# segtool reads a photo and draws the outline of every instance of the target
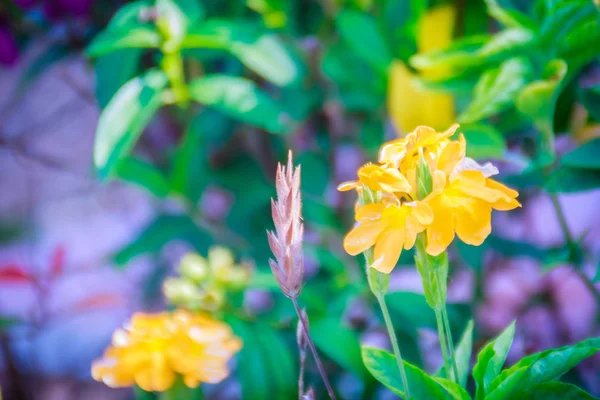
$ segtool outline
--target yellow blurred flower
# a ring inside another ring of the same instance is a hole
[[[342,191],[346,191],[359,188],[364,185],[375,191],[381,191],[389,193],[393,193],[402,192],[406,193],[410,192],[411,188],[406,178],[400,172],[397,168],[390,164],[384,165],[369,164],[365,165],[358,170],[358,180],[354,181],[344,182],[338,186],[338,190]]]
[[[374,246],[374,261],[372,267],[383,273],[389,273],[397,263],[403,249],[409,249],[413,247],[418,233],[422,232],[433,220],[433,215],[429,206],[424,202],[412,202],[380,204],[369,204],[357,208],[355,217],[358,225],[348,233],[344,240],[344,248],[350,255],[357,255]]]
[[[501,210],[510,210],[520,206],[520,203],[516,200],[517,192],[485,176],[483,172],[478,170],[464,170],[448,178],[443,171],[435,171],[433,175],[433,191],[424,201],[432,208],[434,217],[432,224],[427,227],[427,253],[435,256],[445,251],[454,238],[455,234],[465,243],[476,246],[480,245],[491,232],[491,215],[492,209]]]
[[[394,61],[390,68],[388,83],[388,94],[387,99],[389,116],[399,133],[409,132],[419,125],[424,124],[438,129],[451,124],[455,119],[454,101],[451,95],[426,89],[417,82],[417,76],[413,73],[400,61]],[[452,40],[456,10],[453,5],[442,5],[431,9],[420,19],[417,40],[417,49],[420,54],[436,50],[441,50],[448,47]],[[424,71],[419,75],[425,78],[434,80],[444,77],[449,71],[439,68]]]
[[[127,387],[135,384],[147,391],[166,391],[172,386],[178,376],[182,377],[185,384],[189,387],[197,387],[201,382],[216,383],[226,378],[230,373],[226,363],[242,346],[240,339],[233,335],[231,328],[227,324],[202,314],[193,314],[181,309],[171,313],[146,314],[135,313],[126,327],[115,331],[112,340],[112,346],[107,349],[103,357],[92,364],[92,375],[95,380],[100,381],[111,387]]]

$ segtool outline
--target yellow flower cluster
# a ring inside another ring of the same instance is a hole
[[[466,142],[461,134],[458,140],[451,140],[459,125],[454,125],[444,132],[438,132],[426,126],[419,126],[405,137],[383,144],[379,154],[379,164],[367,164],[359,169],[357,181],[342,183],[338,189],[343,191],[357,189],[360,199],[355,212],[356,226],[349,232],[344,241],[344,248],[351,255],[360,254],[374,246],[374,261],[371,266],[381,272],[388,273],[395,267],[403,249],[413,248],[418,234],[425,231],[427,240],[426,252],[431,255],[440,255],[450,244],[456,234],[464,242],[471,245],[480,245],[491,232],[491,210],[510,210],[520,206],[517,192],[489,178],[499,171],[489,163],[481,165],[466,156]],[[417,175],[420,169],[428,171],[429,188],[423,196],[418,189],[418,185],[426,185],[425,177]]]
[[[234,336],[229,326],[206,315],[195,314],[182,310],[178,310],[172,313],[147,314],[135,313],[126,328],[116,330],[113,335],[112,346],[107,349],[102,359],[95,361],[92,365],[92,375],[95,380],[100,381],[111,387],[126,387],[135,384],[147,391],[167,391],[174,383],[178,375],[188,387],[197,387],[201,382],[216,383],[227,377],[229,373],[227,362],[242,346],[241,340]]]
[[[169,278],[164,281],[163,291],[168,300],[173,304],[193,310],[215,311],[220,309],[225,301],[227,290],[235,291],[242,289],[247,285],[250,278],[250,273],[249,269],[241,265],[236,264],[232,252],[227,248],[216,246],[210,249],[207,259],[195,253],[188,253],[181,259],[179,269],[180,277]]]

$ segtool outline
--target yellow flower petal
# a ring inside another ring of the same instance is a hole
[[[465,243],[476,246],[481,245],[491,232],[491,206],[484,201],[473,199],[461,199],[456,210],[456,232],[459,238]]]
[[[370,266],[383,273],[390,273],[398,262],[404,245],[404,227],[399,228],[390,228],[385,230],[378,239],[375,246],[374,257],[374,263]]]
[[[376,243],[377,238],[386,227],[387,225],[385,221],[376,221],[372,222],[362,223],[358,225],[348,233],[344,239],[344,248],[347,253],[351,255],[358,255],[371,247]]]
[[[379,204],[370,204],[358,207],[355,212],[355,220],[362,222],[366,222],[372,220],[376,220],[380,218],[385,209],[385,205],[377,203]]]
[[[492,179],[488,178],[486,181],[486,185],[487,187],[504,193],[509,200],[503,198],[493,203],[492,202],[492,207],[497,210],[504,211],[511,210],[515,208],[522,206],[516,199],[518,192],[514,190],[509,188],[502,184]]]
[[[338,184],[337,190],[340,191],[349,191],[355,189],[358,185],[358,181],[347,181],[349,182],[344,182],[339,185]]]
[[[427,237],[428,241],[426,251],[431,255],[436,256],[446,250],[454,238],[455,232],[456,220],[451,200],[445,194],[440,194],[429,199],[428,203],[433,211],[434,215],[434,219],[431,225],[427,227]]]

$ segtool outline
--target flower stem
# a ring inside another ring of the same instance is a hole
[[[296,298],[291,298],[296,312],[305,334],[307,342],[315,360],[318,369],[327,391],[330,399],[335,400],[336,398],[327,376],[325,372],[324,368],[310,335],[309,331],[307,327],[307,322],[304,318],[300,309]]]
[[[380,306],[384,319],[388,332],[398,366],[401,376],[403,384],[405,391],[406,399],[410,399],[410,395],[407,377],[405,371],[403,359],[399,348],[397,338],[393,326],[386,303],[383,295],[376,296]]]
[[[446,305],[444,302],[442,309],[442,316],[444,323],[447,335],[448,346],[450,351],[450,356],[452,364],[454,375],[454,381],[458,384],[460,384],[458,371],[456,359],[456,355],[453,340],[451,331],[449,323],[449,319]]]
[[[446,377],[450,378],[452,374],[451,372],[452,370],[450,366],[450,361],[448,355],[447,343],[443,321],[442,313],[441,308],[437,307],[435,309],[436,320],[439,337],[440,346],[441,348],[444,361],[444,367],[446,371]]]

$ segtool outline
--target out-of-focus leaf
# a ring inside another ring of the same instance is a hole
[[[137,49],[132,48],[117,51],[98,57],[94,61],[94,67],[96,75],[96,97],[100,108],[104,108],[119,89],[122,86],[128,81],[137,75],[139,64],[143,51],[142,49]]]
[[[565,346],[561,348],[548,350],[530,355],[524,358],[509,368],[505,370],[490,383],[489,390],[489,399],[502,399],[520,397],[530,388],[539,384],[556,380],[585,359],[592,356],[600,350],[600,338],[591,338],[570,346]],[[502,384],[510,381],[510,385],[505,385],[501,387]]]
[[[600,282],[600,262],[599,262],[596,268],[596,272],[594,278],[591,280],[595,283]]]
[[[189,29],[203,16],[204,12],[199,0],[156,0],[156,8],[158,15],[156,23],[159,28],[164,39],[162,47],[165,51],[171,53],[179,50]]]
[[[424,70],[435,68],[462,69],[475,65],[482,61],[475,56],[478,50],[493,38],[486,34],[481,34],[459,39],[454,42],[447,48],[443,50],[435,51],[421,54],[417,54],[410,58],[410,63],[415,69]]]
[[[307,152],[303,153],[297,158],[296,163],[302,167],[302,175],[307,178],[302,180],[301,185],[302,192],[314,196],[323,196],[329,182],[329,165],[327,160],[321,155],[316,153]]]
[[[199,78],[191,82],[189,86],[191,97],[200,103],[214,108],[234,118],[264,128],[273,133],[280,133],[285,132],[284,119],[281,108],[265,93],[258,88],[252,81],[242,78],[224,75],[215,74]]]
[[[336,25],[341,36],[357,55],[359,56],[376,70],[382,74],[386,74],[388,68],[392,61],[392,57],[384,38],[375,20],[369,15],[358,11],[350,10],[344,10],[336,15]]]
[[[265,25],[273,29],[281,28],[286,25],[287,21],[286,8],[286,4],[285,0],[248,0],[247,3],[248,7],[254,10],[262,15]]]
[[[554,131],[553,126],[555,105],[560,89],[561,82],[567,71],[567,64],[562,60],[553,60],[545,67],[544,76],[544,80],[535,81],[527,85],[523,89],[518,95],[516,101],[516,106],[519,111],[533,120],[536,127],[540,132],[537,160],[540,165],[545,165],[549,164],[553,161],[555,156],[554,145]]]
[[[236,57],[246,66],[264,78],[278,85],[284,86],[296,82],[300,79],[301,66],[278,37],[272,34],[268,34],[258,27],[252,24],[213,19],[190,29],[182,44],[183,48],[210,48],[227,50]]]
[[[482,400],[489,391],[490,386],[493,380],[499,375],[505,361],[514,337],[515,327],[514,321],[497,337],[486,345],[478,354],[477,361],[473,369],[473,377],[476,383],[476,400]]]
[[[117,162],[129,153],[145,127],[158,109],[162,104],[162,94],[167,82],[166,76],[160,70],[150,70],[143,75],[130,80],[118,90],[101,114],[98,124],[94,148],[94,162],[100,178],[108,178],[113,172]]]
[[[388,43],[392,43],[395,45],[390,49],[395,58],[406,61],[409,56],[417,52],[417,39],[419,23],[420,19],[427,10],[427,1],[423,0],[395,1],[397,0],[385,0],[381,14],[383,32],[386,37]]]
[[[566,61],[569,67],[569,75],[573,76],[584,66],[600,54],[600,48],[596,45],[600,40],[600,23],[597,16],[593,16],[574,26],[572,30],[558,43],[557,56]]]
[[[434,399],[468,399],[468,393],[466,398],[465,396],[466,392],[456,384],[448,381],[443,384],[452,389],[448,392],[443,386],[419,368],[405,361],[404,366],[410,391],[410,395],[411,399],[421,400]],[[364,364],[369,371],[376,379],[393,392],[400,397],[405,398],[405,391],[397,364],[394,355],[383,350],[366,346],[362,346],[362,357]],[[459,393],[459,397],[455,397],[450,393]]]
[[[526,397],[531,400],[595,400],[597,398],[574,385],[561,382],[546,382],[548,383],[539,384],[534,386],[527,392]]]
[[[7,317],[0,317],[0,331],[1,331],[5,329],[10,328],[14,326],[19,324],[21,321],[15,318]]]
[[[467,155],[475,159],[492,158],[501,158],[506,150],[506,143],[502,134],[491,125],[483,124],[468,124],[460,127],[459,131],[464,134],[467,144]]]
[[[253,399],[279,398],[284,399],[295,397],[297,388],[297,380],[296,363],[279,333],[270,327],[257,323],[249,323],[230,317],[228,321],[233,329],[235,334],[242,338],[244,345],[238,356],[238,364],[237,373],[239,377],[242,389],[242,398]]]
[[[552,172],[551,172],[545,184],[545,189],[551,193],[568,193],[592,190],[600,187],[600,170],[583,168],[560,167]]]
[[[161,250],[170,241],[176,239],[180,239],[189,243],[193,246],[201,253],[206,253],[212,241],[210,235],[206,232],[201,230],[188,216],[162,215],[146,227],[144,231],[131,243],[114,256],[115,263],[120,267],[124,267],[127,262],[139,255],[147,253],[155,253]]]
[[[568,1],[560,2],[547,11],[551,12],[545,17],[539,33],[539,39],[542,45],[550,45],[558,43],[575,27],[580,24],[586,19],[590,17],[595,17],[598,10],[593,3],[583,0],[572,0]]]
[[[473,330],[474,324],[472,320],[470,320],[465,329],[458,345],[455,350],[457,368],[459,377],[459,382],[462,387],[466,387],[466,384],[470,368],[470,364],[473,342]],[[448,378],[445,374],[446,370],[442,367],[435,375],[438,376]]]
[[[582,91],[581,99],[586,108],[589,113],[596,121],[600,122],[600,85],[596,85],[592,87],[587,88]]]
[[[507,9],[500,6],[497,0],[484,0],[487,6],[488,14],[502,24],[507,27],[519,28],[520,27],[526,27],[530,28],[535,27],[535,23],[526,15],[515,9]]]
[[[122,49],[131,48],[156,48],[160,46],[161,42],[161,38],[159,32],[153,24],[141,22],[143,14],[147,12],[151,6],[150,2],[144,1],[137,1],[122,6],[112,19],[107,28],[98,34],[87,48],[85,53],[90,57],[96,57]]]
[[[459,121],[465,123],[472,123],[495,114],[506,109],[511,106],[521,89],[525,86],[527,78],[530,72],[530,68],[529,64],[525,59],[519,58],[514,58],[504,62],[497,68],[489,70],[482,75],[474,89],[473,98],[466,110],[459,117]]]
[[[343,368],[352,372],[359,378],[363,379],[366,375],[366,371],[362,362],[359,338],[355,332],[344,326],[340,322],[339,318],[328,317],[310,322],[310,331],[316,345],[319,349]]]
[[[575,168],[600,169],[600,137],[583,144],[577,148],[564,155],[560,160],[560,163],[565,166]]]
[[[127,157],[119,162],[116,168],[116,174],[119,178],[138,185],[146,189],[159,198],[166,197],[170,191],[169,185],[166,179],[160,171],[150,164],[138,159],[130,157]]]

